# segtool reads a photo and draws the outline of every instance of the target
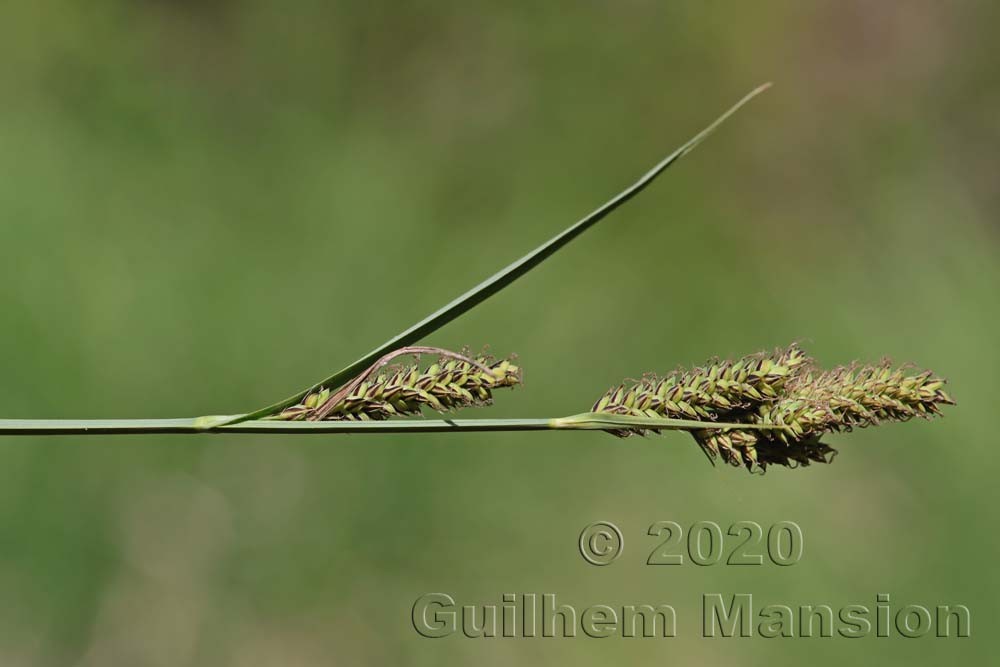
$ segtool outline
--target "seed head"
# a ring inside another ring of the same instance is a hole
[[[522,369],[514,363],[513,357],[497,360],[485,354],[474,359],[464,360],[455,356],[442,357],[435,363],[423,370],[416,364],[391,366],[366,379],[329,410],[323,419],[360,421],[381,420],[396,416],[419,414],[424,407],[440,412],[446,412],[463,407],[492,404],[492,391],[497,388],[512,387],[522,382]],[[330,388],[321,388],[305,396],[300,404],[286,409],[272,418],[283,420],[308,420],[333,394]]]
[[[678,418],[717,421],[721,417],[748,410],[764,402],[775,400],[783,394],[785,386],[810,365],[810,360],[796,344],[786,348],[747,356],[735,361],[714,359],[702,366],[688,370],[678,369],[661,378],[649,374],[627,388],[624,384],[611,388],[594,406],[592,411],[637,416]],[[640,428],[613,432],[621,437],[644,433]]]
[[[762,409],[760,417],[787,424],[800,436],[835,431],[847,431],[854,427],[876,425],[883,421],[905,421],[915,417],[929,418],[940,414],[940,405],[955,403],[944,390],[945,380],[935,376],[929,371],[920,371],[908,375],[906,368],[892,368],[891,363],[886,360],[874,366],[853,365],[803,377],[791,390],[788,399]]]
[[[788,385],[785,396],[776,401],[762,403],[736,420],[759,424],[773,424],[787,427],[786,431],[704,431],[695,433],[695,437],[706,451],[719,454],[728,463],[762,470],[774,463],[789,466],[793,463],[806,465],[810,462],[829,462],[835,451],[820,441],[822,435],[891,422],[906,421],[915,417],[928,418],[941,414],[940,406],[955,403],[944,390],[945,380],[926,370],[908,374],[907,368],[893,368],[888,360],[876,365],[853,365],[822,372],[809,371]]]
[[[777,464],[791,467],[816,462],[829,463],[837,451],[820,441],[823,435],[891,421],[905,421],[915,417],[930,418],[940,414],[940,406],[954,402],[944,390],[945,380],[930,372],[894,367],[887,360],[875,365],[854,364],[820,372],[796,345],[772,352],[748,356],[736,361],[712,361],[702,367],[675,371],[662,378],[650,375],[635,383],[612,388],[595,404],[593,411],[639,416],[693,419],[706,422],[706,427],[691,433],[712,462],[719,458],[730,464],[763,471],[768,465]],[[711,421],[783,426],[785,430],[710,429]],[[644,433],[643,429],[624,429],[610,431],[620,437]]]

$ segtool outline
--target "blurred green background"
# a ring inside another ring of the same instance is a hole
[[[834,465],[756,475],[711,466],[683,434],[620,441],[601,433],[484,434],[467,436],[4,438],[0,445],[0,665],[598,665],[636,659],[723,665],[871,662],[888,665],[985,662],[997,652],[996,413],[1000,93],[997,3],[771,2],[767,3],[625,2],[532,3],[189,1],[14,2],[0,8],[0,348],[0,414],[5,417],[162,417],[245,411],[276,400],[335,370],[549,237],[624,186],[754,86],[770,79],[777,84],[643,195],[530,275],[427,340],[428,344],[519,352],[527,386],[499,397],[489,416],[551,416],[580,412],[620,378],[799,341],[824,365],[891,355],[946,375],[959,404],[942,420],[888,426],[829,439],[841,452]],[[448,592],[463,604],[497,604],[504,592],[552,593],[576,607],[671,602],[680,616],[677,639],[422,640],[409,624],[412,602],[426,592]],[[700,639],[700,595],[747,592],[766,602],[874,605],[876,593],[890,593],[894,604],[967,604],[973,613],[972,639]],[[648,567],[643,562],[658,541],[644,534],[653,521],[797,521],[806,537],[803,561],[794,567]],[[598,518],[615,521],[625,533],[626,553],[609,568],[590,567],[576,552],[579,531]]]

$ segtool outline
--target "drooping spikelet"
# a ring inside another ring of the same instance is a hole
[[[423,371],[418,365],[394,366],[365,379],[328,410],[322,418],[326,420],[346,420],[359,421],[382,420],[392,417],[419,414],[424,406],[441,413],[464,407],[488,405],[492,402],[492,391],[497,388],[512,387],[522,382],[522,369],[514,363],[513,357],[497,360],[487,355],[465,360],[455,357],[443,357]],[[286,409],[272,418],[282,420],[303,420],[315,418],[319,410],[335,393],[329,388],[322,388],[306,396],[300,404]]]

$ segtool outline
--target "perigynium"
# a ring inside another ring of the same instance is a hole
[[[411,348],[390,355],[339,392],[322,387],[308,394],[299,405],[290,407],[270,418],[277,420],[348,420],[359,421],[382,420],[392,417],[419,414],[424,407],[439,412],[446,412],[463,407],[489,405],[492,401],[492,390],[499,388],[512,387],[522,382],[522,371],[512,356],[498,360],[484,353],[470,358],[467,352],[456,353],[438,348]],[[423,369],[417,364],[388,366],[389,361],[404,354],[420,354],[435,353],[439,356],[437,362]]]
[[[706,420],[783,426],[784,430],[758,431],[734,429],[705,429],[691,431],[695,439],[712,461],[719,457],[731,464],[761,471],[771,464],[790,466],[830,461],[836,451],[821,441],[822,435],[894,421],[905,421],[915,417],[930,418],[940,414],[940,405],[955,403],[944,390],[945,380],[928,371],[894,368],[888,360],[876,365],[854,364],[825,371],[818,370],[796,345],[768,354],[753,355],[734,362],[715,361],[691,370],[677,370],[662,379],[650,375],[629,387],[611,388],[593,409],[620,414],[694,417]],[[622,437],[643,432],[639,428],[612,432]]]

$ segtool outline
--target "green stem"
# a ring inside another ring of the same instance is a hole
[[[430,432],[442,433],[559,430],[611,430],[631,427],[652,430],[699,430],[709,428],[732,428],[765,430],[786,428],[778,425],[722,423],[687,420],[633,417],[604,413],[584,413],[560,418],[520,419],[469,419],[397,420],[364,422],[352,421],[290,421],[254,420],[219,426],[226,416],[169,419],[53,420],[22,420],[0,419],[0,435],[73,435],[247,433],[296,435],[305,434],[425,433]]]

